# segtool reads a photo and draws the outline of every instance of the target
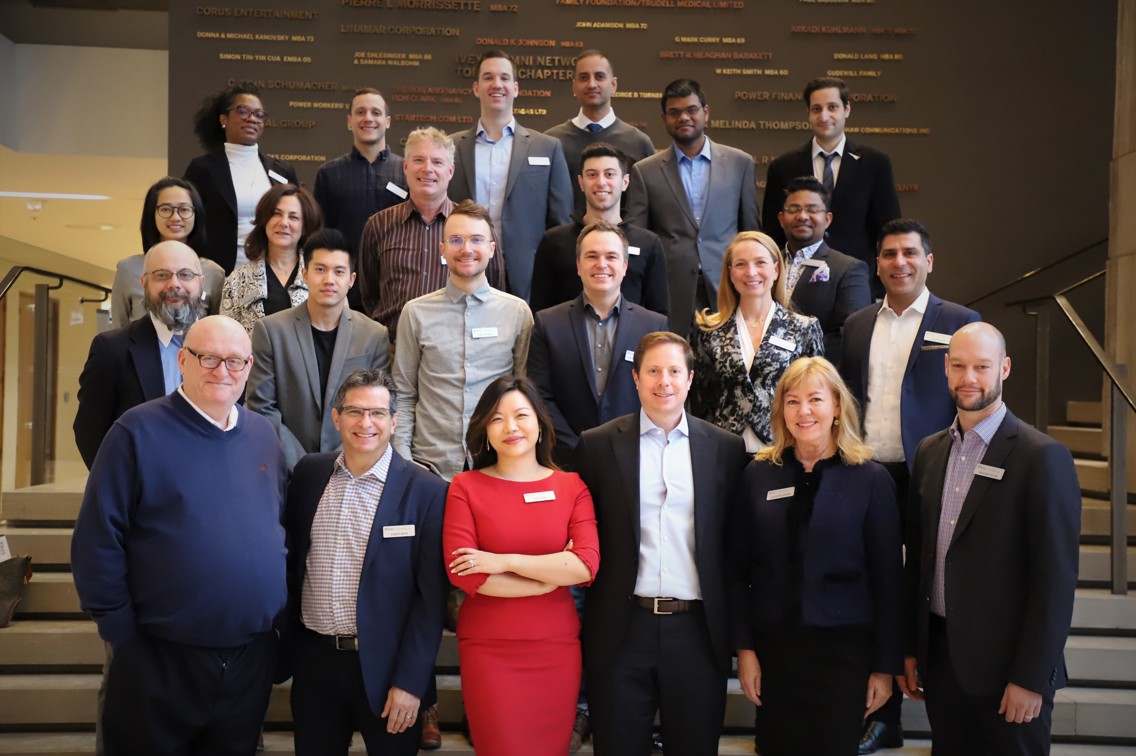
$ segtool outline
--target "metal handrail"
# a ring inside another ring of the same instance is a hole
[[[70,282],[102,292],[103,296],[99,299],[92,299],[80,298],[81,303],[98,303],[106,301],[112,292],[110,288],[82,279],[76,278],[72,276],[29,266],[13,266],[0,283],[0,301],[4,298],[20,276],[24,273],[29,273],[57,279],[56,285],[50,288],[55,289],[61,288],[64,282]]]
[[[1108,242],[1108,237],[1104,238],[1051,262],[1029,271],[1000,286],[981,295],[965,303],[966,307],[973,309],[977,303],[1019,284],[1041,273],[1056,267],[1078,256],[1094,249]]]

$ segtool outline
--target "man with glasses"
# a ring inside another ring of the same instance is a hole
[[[394,452],[389,440],[398,422],[395,386],[386,372],[362,368],[350,374],[337,390],[331,415],[342,440],[342,453],[309,454],[296,467],[289,484],[285,520],[290,539],[288,569],[290,602],[284,634],[293,678],[291,698],[297,756],[321,756],[346,753],[353,731],[361,732],[369,753],[412,756],[418,751],[425,712],[434,703],[433,670],[441,636],[448,583],[442,560],[441,531],[447,487],[443,481]]]
[[[88,358],[79,379],[78,406],[73,426],[76,445],[85,464],[90,470],[103,439],[115,421],[127,410],[143,402],[164,396],[175,390],[181,382],[178,356],[186,330],[206,313],[202,297],[202,268],[197,253],[183,242],[167,241],[154,245],[145,256],[142,276],[143,306],[148,315],[120,328],[96,335],[91,345]]]
[[[286,478],[283,455],[270,423],[238,405],[253,358],[249,338],[239,323],[221,315],[198,320],[187,332],[177,359],[184,379],[177,391],[126,411],[111,428],[94,460],[72,539],[71,561],[81,608],[95,620],[101,637],[114,648],[101,720],[106,755],[177,753],[205,756],[246,756],[254,752],[269,698],[276,654],[275,621],[287,604],[285,535],[281,524]]]
[[[360,368],[390,369],[389,337],[385,327],[349,309],[346,297],[355,280],[354,259],[341,232],[325,228],[305,240],[303,276],[309,292],[305,303],[258,320],[251,336],[256,360],[249,376],[247,407],[269,419],[279,436],[289,470],[307,453],[339,451],[341,442],[330,411],[335,393],[343,377]]]

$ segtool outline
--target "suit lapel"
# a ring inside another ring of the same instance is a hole
[[[1006,459],[1013,449],[1017,439],[1019,421],[1008,410],[1000,426],[994,435],[982,459],[982,464],[1004,469]],[[994,479],[976,474],[973,478],[966,497],[963,503],[951,541],[952,546],[972,519],[989,490],[997,483]]]
[[[588,387],[593,400],[598,404],[598,397],[595,390],[595,383],[593,379],[594,359],[587,335],[586,315],[582,295],[569,306],[568,317],[580,358],[584,382]]]
[[[833,192],[834,197],[856,191],[858,180],[860,156],[860,148],[849,140],[846,140],[844,152],[841,160],[838,177]]]
[[[214,185],[218,190],[235,216],[237,212],[237,203],[233,180],[226,155],[223,150],[219,153],[212,153],[206,163],[206,167]]]
[[[319,408],[323,406],[319,390],[320,385],[318,367],[316,359],[314,342],[311,332],[311,322],[305,304],[294,308],[293,324],[299,350],[302,356],[311,394],[316,407]]]
[[[527,163],[531,144],[531,136],[529,131],[516,123],[513,138],[513,144],[505,191],[505,197],[507,200],[516,184],[517,176]]]
[[[633,538],[632,545],[637,559],[641,534],[640,529],[640,497],[639,484],[640,462],[638,425],[640,416],[636,413],[624,417],[617,427],[618,432],[612,439],[614,463],[622,482],[624,490],[624,499],[628,508]]]
[[[339,323],[328,376],[326,395],[323,399],[322,407],[328,408],[332,406],[333,398],[342,380],[341,376],[346,358],[351,346],[352,326],[352,317],[350,309],[345,304]]]
[[[798,279],[791,298],[791,302],[795,304],[799,304],[809,291],[812,282],[811,279],[816,268],[809,266],[804,266]],[[820,246],[810,259],[814,260],[827,262],[829,255],[829,249],[823,241]],[[791,262],[791,258],[785,261],[786,268]]]
[[[936,445],[927,449],[931,462],[927,465],[928,475],[926,486],[926,498],[922,499],[922,511],[915,515],[921,518],[924,548],[924,558],[929,552],[932,565],[937,546],[938,523],[941,515],[942,497],[951,442],[950,436],[944,432]]]
[[[406,471],[407,463],[396,453],[392,453],[391,462],[372,525],[361,572],[360,586],[362,583],[362,576],[366,575],[379,557],[380,545],[383,539],[382,531],[383,527],[398,524],[412,524],[394,522],[401,511],[397,504],[402,499],[409,480]]]
[[[690,225],[695,228],[699,227],[692,214],[690,202],[683,185],[673,146],[667,148],[662,163],[662,174],[672,192],[678,206]]]
[[[713,553],[713,547],[703,542],[705,535],[714,531],[708,519],[713,515],[715,458],[718,450],[706,430],[688,416],[688,426],[690,433],[690,449],[694,496],[695,562],[699,563],[699,555]]]
[[[931,295],[928,300],[927,308],[921,321],[915,340],[912,345],[905,372],[905,376],[912,370],[924,344],[925,334],[936,321],[942,308],[942,300]]]
[[[625,358],[627,352],[634,352],[638,345],[637,340],[634,336],[638,332],[637,321],[641,314],[639,307],[625,300],[623,302],[613,345],[612,358],[612,364],[609,369],[609,383],[617,371],[617,366],[627,362]]]
[[[131,337],[132,343],[130,350],[132,361],[146,401],[165,396],[165,381],[157,333],[148,314],[131,326]]]
[[[473,126],[458,143],[457,149],[463,168],[464,176],[467,186],[468,196],[476,200],[477,195],[476,188],[476,162],[474,154],[474,148],[476,137],[476,122]]]

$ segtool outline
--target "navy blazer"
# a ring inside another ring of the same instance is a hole
[[[853,466],[836,459],[818,464],[813,473],[820,475],[812,514],[804,534],[803,574],[800,586],[801,624],[805,627],[869,629],[873,634],[872,672],[902,673],[901,592],[903,563],[899,513],[894,483],[884,467],[872,461]],[[795,502],[793,496],[770,499],[770,493],[799,485],[802,469],[789,448],[780,466],[768,461],[751,461],[743,474],[736,522],[730,528],[731,599],[736,648],[753,649],[753,630],[791,626],[799,619],[786,614],[793,601],[789,513]]]
[[[800,313],[817,318],[824,334],[824,356],[835,365],[839,364],[842,343],[841,334],[844,323],[848,316],[871,303],[872,299],[869,283],[869,270],[867,264],[832,248],[822,242],[810,260],[824,263],[827,268],[827,276],[819,275],[820,268],[815,265],[804,265],[791,297],[791,303]]]
[[[390,687],[397,687],[420,698],[423,710],[436,702],[425,698],[440,645],[448,587],[442,552],[441,535],[447,483],[394,452],[371,530],[359,584],[356,613],[360,663],[367,697],[376,715],[383,710]],[[285,510],[285,525],[288,537],[288,606],[281,631],[287,666],[298,648],[293,639],[301,626],[301,598],[313,520],[321,498],[333,471],[337,453],[308,454],[296,465],[288,489]],[[416,531],[412,537],[384,537],[383,527],[413,525]]]
[[[164,396],[166,392],[158,339],[151,317],[145,315],[125,326],[96,335],[91,344],[88,357],[79,379],[78,405],[73,426],[76,444],[86,466],[90,469],[103,439],[115,421],[127,410],[146,401]]]
[[[949,426],[956,414],[956,408],[948,393],[944,359],[948,345],[925,338],[928,332],[949,336],[968,323],[981,321],[980,313],[931,295],[908,359],[902,383],[900,418],[904,454],[909,470],[913,465],[916,447],[923,438]],[[877,314],[882,307],[882,302],[876,302],[848,317],[844,327],[842,352],[839,370],[849,389],[861,406],[861,420],[866,417],[868,397],[868,373],[871,342]]]
[[[666,316],[646,309],[623,299],[612,350],[612,361],[603,396],[597,396],[594,382],[592,353],[588,338],[583,294],[573,300],[536,313],[528,357],[526,373],[536,386],[551,415],[556,436],[556,460],[571,469],[571,452],[576,446],[580,433],[617,417],[640,411],[640,402],[632,374],[633,362],[630,358],[642,337],[652,332],[669,330]]]
[[[237,200],[226,153],[221,149],[193,158],[184,172],[184,179],[192,183],[201,196],[206,209],[206,250],[201,256],[211,259],[224,269],[226,276],[232,273],[235,266],[237,246]],[[286,183],[298,185],[296,173],[290,164],[277,160],[259,152],[259,157],[271,184]],[[273,173],[283,177],[287,182],[281,182]]]

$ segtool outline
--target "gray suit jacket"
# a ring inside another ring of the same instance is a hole
[[[711,141],[711,164],[706,209],[701,224],[696,223],[679,172],[677,160],[672,146],[634,164],[628,192],[626,222],[651,229],[660,237],[666,254],[670,300],[669,316],[672,331],[684,336],[690,335],[695,304],[695,287],[700,266],[705,277],[712,310],[716,308],[716,296],[725,249],[739,231],[760,230],[756,194],[753,158],[746,152]]]
[[[361,368],[377,368],[390,371],[390,359],[388,333],[385,327],[346,307],[342,313],[332,357],[325,396],[320,396],[320,383],[315,348],[311,332],[312,323],[306,304],[265,317],[256,323],[252,336],[254,360],[248,381],[246,407],[267,418],[273,425],[281,441],[289,471],[306,453],[338,451],[341,447],[341,438],[332,421],[331,410],[335,393],[342,382],[351,372]]]
[[[561,143],[558,139],[525,128],[518,123],[515,130],[501,218],[501,244],[505,249],[497,249],[497,254],[504,254],[507,292],[529,301],[535,253],[546,229],[570,222],[573,201],[571,185]],[[456,203],[466,199],[476,199],[475,153],[474,149],[476,133],[471,129],[452,135],[456,146],[455,172],[449,186],[449,196]],[[533,164],[530,159],[547,159],[547,165]]]

